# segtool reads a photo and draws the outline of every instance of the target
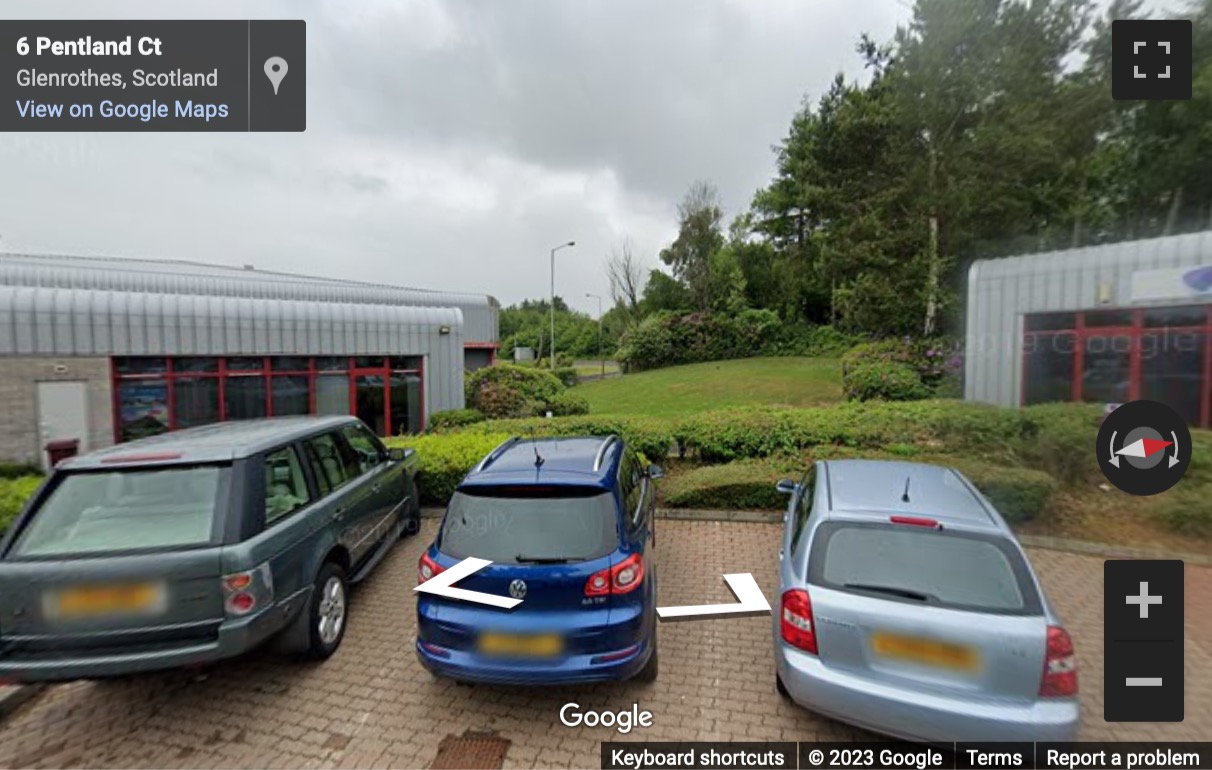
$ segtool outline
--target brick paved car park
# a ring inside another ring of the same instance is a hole
[[[598,767],[603,740],[870,740],[872,735],[811,714],[782,700],[774,691],[768,616],[669,623],[661,625],[661,674],[654,685],[629,683],[540,690],[460,685],[432,678],[420,667],[413,652],[415,563],[437,524],[431,518],[418,538],[407,539],[353,596],[350,628],[340,651],[323,665],[302,665],[261,652],[213,668],[203,676],[182,672],[143,676],[136,679],[56,686],[0,724],[0,767],[430,767],[446,737],[489,732],[508,742],[505,767]],[[1029,555],[1076,642],[1082,674],[1083,739],[1212,740],[1212,569],[1187,565],[1186,719],[1178,724],[1109,724],[1102,722],[1102,558],[1035,548]],[[724,572],[751,571],[773,604],[778,524],[661,520],[657,526],[661,605],[715,603],[731,599],[721,577]],[[629,709],[634,702],[654,714],[654,726],[622,736],[610,728],[566,727],[560,723],[558,711],[568,701],[596,711]]]

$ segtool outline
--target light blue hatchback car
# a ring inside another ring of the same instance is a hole
[[[779,490],[790,495],[780,554],[780,602],[773,629],[778,691],[806,708],[861,727],[900,738],[933,743],[996,741],[1072,741],[1080,728],[1075,650],[1012,532],[994,508],[959,472],[948,468],[908,462],[849,460],[818,462],[802,482],[780,481]]]

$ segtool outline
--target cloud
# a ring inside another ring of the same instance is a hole
[[[907,12],[896,0],[667,0],[657,3],[634,0],[427,0],[273,3],[50,2],[9,10],[41,18],[304,18],[308,23],[308,130],[301,134],[9,134],[0,137],[0,249],[191,259],[494,294],[506,303],[548,294],[550,247],[572,239],[578,246],[558,254],[557,291],[579,308],[597,310],[584,293],[608,291],[601,263],[626,236],[653,267],[657,251],[674,236],[676,202],[692,180],[716,182],[729,213],[740,211],[773,171],[772,145],[780,141],[804,95],[818,96],[838,70],[860,75],[854,44],[863,31],[884,39]]]

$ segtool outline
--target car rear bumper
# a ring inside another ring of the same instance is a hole
[[[417,640],[416,649],[419,660],[432,673],[462,681],[496,684],[549,685],[625,680],[635,676],[649,660],[652,650],[650,641],[646,640],[623,650],[565,656],[551,661],[519,662],[513,663],[486,659],[476,653],[445,648]],[[612,660],[611,654],[623,656]]]
[[[278,606],[252,616],[224,621],[208,639],[192,639],[171,645],[159,645],[153,649],[122,651],[122,647],[110,647],[103,650],[91,650],[82,645],[59,653],[40,652],[35,655],[13,654],[5,655],[0,639],[0,681],[7,680],[18,683],[50,682],[113,677],[209,663],[241,654],[259,645],[284,627],[284,615]]]
[[[1080,723],[1080,707],[1077,699],[1043,699],[1027,703],[1007,703],[974,697],[964,698],[939,695],[917,689],[911,690],[856,677],[852,674],[829,669],[815,656],[776,642],[775,660],[779,676],[792,699],[808,709],[873,731],[908,740],[937,743],[992,741],[1003,742],[1059,742],[1076,740]]]

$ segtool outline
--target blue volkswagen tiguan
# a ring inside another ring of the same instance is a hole
[[[630,679],[652,681],[657,676],[656,575],[653,545],[654,481],[662,475],[657,465],[643,466],[638,455],[616,436],[602,438],[510,439],[487,455],[460,483],[450,502],[436,538],[419,560],[419,582],[424,582],[470,556],[491,561],[491,565],[458,582],[459,588],[523,600],[510,610],[419,592],[417,654],[431,672],[459,680],[511,684],[551,684]]]

